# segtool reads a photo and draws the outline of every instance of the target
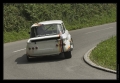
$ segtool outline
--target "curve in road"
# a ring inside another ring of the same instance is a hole
[[[117,79],[117,74],[112,73],[100,70],[92,67],[85,63],[83,59],[84,54],[90,49],[95,46],[100,42],[109,38],[114,35],[116,35],[116,22],[114,23],[110,23],[97,26],[90,27],[76,30],[70,31],[70,33],[72,36],[74,43],[74,49],[72,52],[72,58],[70,59],[64,59],[63,56],[52,56],[48,57],[34,58],[33,61],[29,62],[26,59],[25,55],[25,51],[27,39],[25,40],[18,41],[4,44],[4,48],[3,63],[3,75],[3,79],[80,79],[84,80],[93,79]]]

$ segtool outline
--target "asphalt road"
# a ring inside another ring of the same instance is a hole
[[[111,37],[111,36],[116,35],[116,21],[115,23],[111,23],[97,26],[87,28],[76,30],[70,31],[71,36],[72,35],[74,43],[74,49],[72,52],[72,58],[70,59],[64,59],[64,57],[62,56],[55,56],[47,57],[35,58],[30,62],[28,62],[26,58],[25,53],[26,41],[28,40],[23,40],[15,42],[8,43],[4,44],[3,67],[3,78],[4,80],[9,79],[47,79],[45,80],[54,79],[74,79],[85,80],[94,79],[92,80],[101,79],[111,79],[117,79],[117,74],[112,73],[100,70],[90,66],[84,62],[83,57],[86,52],[90,49],[95,46],[100,42]]]

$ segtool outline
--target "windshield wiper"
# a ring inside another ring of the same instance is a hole
[[[46,34],[46,36],[50,35],[52,34]]]
[[[58,33],[53,33],[51,34],[56,35]]]
[[[44,35],[37,35],[37,37],[46,36]]]

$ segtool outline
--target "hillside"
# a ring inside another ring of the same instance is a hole
[[[33,3],[26,4],[20,3],[22,4],[10,3],[5,3],[3,7],[3,18],[4,24],[3,22],[4,28],[3,27],[4,33],[4,43],[19,40],[29,38],[29,34],[26,32],[28,32],[30,27],[33,23],[48,20],[54,20],[58,19],[63,20],[65,24],[67,29],[69,30],[78,29],[90,26],[98,25],[111,22],[115,22],[116,20],[116,4],[108,3],[110,4],[104,3],[105,4],[88,3],[76,4],[78,3],[70,4],[58,4],[52,3],[54,4],[47,3],[43,4],[31,4]]]

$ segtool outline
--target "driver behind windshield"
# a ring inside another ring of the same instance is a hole
[[[37,30],[37,35],[44,35],[44,28],[43,30],[44,25],[40,25],[42,26],[38,26],[36,29],[37,29],[36,32]]]

